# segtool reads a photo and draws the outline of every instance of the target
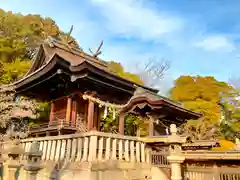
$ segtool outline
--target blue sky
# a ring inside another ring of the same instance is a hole
[[[228,81],[229,78],[240,76],[240,54],[239,50],[240,34],[240,0],[194,0],[102,0],[41,0],[37,1],[27,0],[0,0],[0,8],[25,14],[31,13],[53,18],[63,31],[68,31],[71,25],[74,25],[73,35],[77,40],[82,48],[87,52],[89,47],[96,48],[102,39],[104,41],[102,59],[121,62],[127,70],[133,72],[137,71],[138,64],[143,64],[150,58],[154,57],[159,59],[163,58],[171,61],[171,68],[166,75],[165,79],[162,84],[162,89],[168,89],[174,79],[181,75],[210,75],[215,77],[220,80]]]

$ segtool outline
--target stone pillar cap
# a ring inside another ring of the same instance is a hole
[[[171,156],[167,156],[167,160],[171,163],[175,163],[173,162],[177,163],[181,163],[184,162],[185,158],[185,156],[177,155],[169,155]]]
[[[34,141],[31,145],[30,150],[29,151],[24,153],[24,154],[30,156],[28,155],[35,156],[42,156],[42,151],[40,151],[40,148],[39,143],[35,142]]]

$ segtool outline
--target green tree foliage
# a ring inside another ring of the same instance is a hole
[[[16,58],[14,61],[7,63],[3,63],[2,66],[2,72],[0,82],[2,84],[8,84],[10,82],[15,81],[19,79],[28,71],[31,64],[32,63],[28,60],[21,60],[20,58]]]
[[[203,113],[203,118],[198,121],[189,121],[186,127],[191,130],[198,134],[197,139],[208,139],[212,137],[215,133],[214,129],[218,128],[220,121],[222,108],[219,104],[223,97],[226,98],[234,98],[233,92],[234,88],[224,82],[220,82],[212,77],[190,76],[180,76],[175,82],[174,87],[170,90],[170,95],[172,99],[183,103],[185,107],[193,111]]]
[[[229,97],[223,97],[220,106],[221,104],[222,109],[222,113],[223,119],[222,117],[221,123],[219,127],[220,134],[226,139],[230,140],[234,140],[237,136],[239,139],[240,135],[240,108],[239,93],[239,89],[234,89],[230,95]]]
[[[27,72],[31,64],[32,54],[43,40],[50,36],[61,40],[66,39],[67,34],[61,31],[55,22],[55,21],[50,18],[43,18],[39,15],[32,15],[30,14],[25,16],[20,14],[15,14],[11,12],[6,12],[0,9],[0,69],[0,83],[3,84],[12,82],[18,79]],[[71,40],[76,47],[77,45],[74,39],[70,36],[70,40]]]
[[[111,62],[108,62],[108,68],[113,72],[119,76],[123,78],[127,79],[133,82],[137,83],[141,85],[145,84],[144,83],[140,77],[138,75],[134,74],[124,71],[124,69],[121,64],[113,61],[109,61]]]
[[[148,134],[148,125],[149,119],[146,117],[140,117],[137,115],[130,114],[126,116],[125,121],[125,134],[127,135],[136,136],[138,135],[143,136],[147,136]]]
[[[146,118],[140,118],[139,116],[131,114],[127,114],[125,118],[125,135],[135,136],[137,135],[137,131],[140,130],[140,134],[138,135],[145,136],[148,134],[148,119]],[[109,112],[108,112],[107,116],[105,119],[101,119],[101,125],[100,123],[101,129],[101,131],[106,132],[114,132],[112,133],[118,132],[118,124],[119,119],[118,114],[114,120],[113,117],[113,112],[111,111]],[[103,113],[102,112],[101,117],[103,117]]]

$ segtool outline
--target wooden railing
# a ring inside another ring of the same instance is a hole
[[[98,132],[89,132],[85,133],[81,133],[68,135],[55,136],[36,138],[32,138],[26,139],[21,141],[21,145],[24,150],[27,151],[31,148],[32,141],[37,141],[40,145],[40,149],[43,153],[42,158],[43,161],[51,160],[56,162],[67,161],[75,162],[88,161],[97,161],[118,160],[136,162],[146,162],[150,163],[150,155],[149,151],[145,147],[145,143],[136,137],[127,136],[123,136],[114,134]],[[23,155],[22,159],[26,158]]]
[[[42,128],[56,127],[60,126],[58,127],[69,127],[78,128],[81,124],[82,123],[78,122],[73,123],[65,121],[61,121],[55,120],[56,121],[52,121],[48,123],[44,123],[37,125],[32,126],[29,128],[33,129],[37,129],[41,127]]]
[[[159,167],[170,167],[170,165],[167,159],[167,156],[170,154],[167,152],[152,152],[152,165]]]
[[[37,125],[36,125],[29,127],[28,131],[30,132],[39,130],[39,129],[43,130],[44,128],[44,130],[54,128],[69,128],[77,130],[75,131],[83,132],[87,132],[87,128],[85,124],[84,123],[80,121],[72,122],[68,122],[65,120],[55,120],[53,121],[52,121],[48,123],[44,123]]]
[[[59,129],[63,128],[67,128],[75,130],[78,132],[87,132],[87,124],[85,120],[84,119],[84,115],[82,114],[77,114],[77,116],[76,120],[72,121],[67,121],[65,117],[66,113],[66,111],[59,111],[54,113],[54,119],[48,122],[36,125],[29,127],[29,132],[35,132],[39,130],[45,131],[49,129],[57,128]]]

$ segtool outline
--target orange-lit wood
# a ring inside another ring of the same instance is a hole
[[[88,119],[87,117],[88,121],[88,130],[91,131],[93,127],[94,112],[94,102],[90,101],[89,100],[88,109]]]
[[[125,119],[125,114],[124,113],[120,113],[119,120],[119,133],[122,135],[124,135],[124,125],[125,121],[124,123]]]
[[[72,102],[72,97],[70,97],[72,96],[68,97],[67,102],[67,106],[66,117],[66,121],[69,122],[71,121],[71,116]]]
[[[49,120],[52,121],[54,120],[54,116],[55,106],[55,102],[53,101],[51,102],[50,111],[50,115]]]

